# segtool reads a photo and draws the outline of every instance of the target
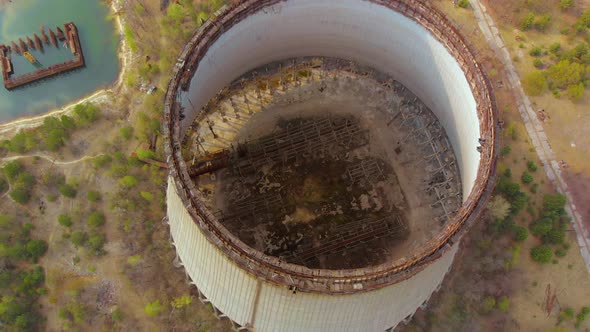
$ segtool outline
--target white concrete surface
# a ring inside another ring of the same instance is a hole
[[[408,280],[376,290],[352,295],[329,295],[298,292],[294,294],[287,288],[261,281],[239,268],[214,245],[208,241],[189,215],[175,189],[172,179],[169,179],[167,195],[168,199],[168,215],[171,232],[177,252],[187,273],[202,293],[223,313],[242,326],[252,326],[256,332],[347,331],[383,331],[396,325],[405,318],[414,313],[419,306],[428,300],[430,296],[436,289],[449,269],[458,248],[458,243],[445,255]]]
[[[454,148],[461,172],[464,198],[468,196],[474,184],[481,156],[476,150],[480,133],[475,100],[460,66],[444,47],[427,31],[416,23],[400,14],[367,1],[357,0],[290,0],[266,9],[247,18],[226,31],[210,49],[201,62],[191,83],[189,92],[182,95],[185,110],[198,110],[221,89],[243,73],[273,61],[301,56],[324,56],[351,59],[390,74],[417,95],[437,116],[444,127]],[[207,239],[185,209],[170,178],[168,190],[168,216],[172,235],[178,255],[191,279],[200,290],[217,308],[239,324],[252,327],[256,331],[382,331],[396,325],[426,301],[441,282],[450,267],[458,247],[458,243],[442,257],[408,280],[376,290],[349,295],[324,295],[300,292],[294,294],[286,288],[257,279],[238,267]],[[192,123],[195,114],[186,114],[183,131]]]
[[[198,110],[221,89],[242,74],[270,62],[300,56],[324,56],[351,59],[390,74],[417,95],[435,114],[443,125],[454,148],[462,175],[463,197],[467,198],[475,181],[480,158],[476,150],[480,134],[475,101],[467,81],[459,65],[442,44],[420,25],[400,14],[370,2],[355,0],[291,0],[274,6],[249,17],[226,31],[208,51],[191,82],[189,94],[194,108]],[[183,123],[184,129],[193,122],[194,116],[188,114]],[[183,106],[192,109],[184,94]]]

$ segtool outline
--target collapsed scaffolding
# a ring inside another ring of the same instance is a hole
[[[195,121],[189,125],[183,143],[183,153],[189,165],[189,175],[196,177],[228,168],[234,176],[242,177],[241,181],[269,165],[284,167],[307,160],[323,159],[328,155],[344,154],[368,144],[370,134],[351,119],[320,118],[313,120],[295,121],[265,137],[244,142],[235,142],[241,124],[248,122],[253,115],[281,104],[286,105],[301,102],[312,95],[328,93],[338,79],[353,81],[359,78],[373,78],[380,86],[372,92],[370,99],[378,100],[389,115],[387,126],[404,134],[398,143],[415,147],[412,155],[416,160],[403,160],[411,167],[423,169],[424,179],[420,189],[424,194],[424,203],[432,208],[436,222],[441,226],[452,219],[462,202],[459,173],[451,146],[441,125],[432,113],[400,84],[389,77],[379,77],[369,69],[347,60],[319,58],[303,58],[274,63],[248,73],[224,89],[204,107]],[[402,214],[344,221],[340,228],[331,227],[321,240],[304,237],[284,248],[270,248],[246,242],[265,253],[293,263],[307,265],[327,254],[339,254],[379,239],[398,236],[409,231]],[[294,208],[281,194],[245,198],[231,202],[231,211],[216,210],[215,216],[233,233],[243,240],[262,230],[253,222],[271,224]],[[346,168],[345,175],[349,185],[370,185],[387,178],[377,160],[367,159],[355,162]],[[393,94],[405,94],[398,104],[386,96]],[[384,258],[390,254],[388,248],[375,248]]]

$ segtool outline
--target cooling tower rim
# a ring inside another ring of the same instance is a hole
[[[295,287],[300,291],[335,294],[348,294],[364,292],[400,282],[411,277],[445,254],[479,216],[484,209],[487,200],[493,191],[499,147],[498,113],[491,84],[473,52],[461,35],[445,16],[426,1],[418,0],[363,0],[383,6],[402,14],[428,30],[438,41],[442,43],[457,61],[465,74],[476,102],[481,135],[486,141],[481,150],[481,156],[476,181],[470,194],[459,210],[454,220],[446,224],[443,230],[430,240],[422,245],[418,252],[401,260],[387,262],[377,266],[345,270],[310,269],[303,266],[287,263],[248,246],[226,229],[197,197],[197,189],[188,174],[187,167],[181,152],[179,90],[190,81],[197,69],[200,60],[215,41],[228,29],[250,15],[266,7],[280,3],[285,0],[240,0],[222,8],[194,34],[183,50],[175,66],[173,76],[168,86],[165,98],[163,132],[165,151],[173,185],[190,215],[209,241],[241,268],[258,278],[282,286]]]

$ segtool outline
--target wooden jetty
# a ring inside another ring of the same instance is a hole
[[[83,67],[85,63],[83,52],[78,33],[77,28],[73,22],[66,22],[64,26],[65,33],[58,27],[57,32],[62,31],[63,39],[67,39],[69,43],[70,51],[74,54],[75,58],[58,64],[51,65],[47,67],[39,69],[33,72],[17,76],[14,75],[13,69],[8,51],[7,45],[0,45],[0,62],[2,66],[2,74],[5,88],[9,90],[22,86],[41,79],[78,68]],[[22,43],[20,51],[25,52],[27,50],[22,39],[18,39]],[[53,34],[52,40],[55,36],[50,28],[50,36]]]
[[[51,40],[51,42],[53,45],[53,46],[57,48],[58,47],[57,40],[56,36],[53,30],[51,29],[49,29],[50,36]]]
[[[18,54],[21,54],[21,51],[18,45],[13,41],[12,42],[12,51]]]
[[[42,37],[41,35],[41,37],[43,41],[46,45],[49,45],[50,41],[49,42],[49,38],[44,27],[41,27],[40,29]]]
[[[33,40],[28,36],[26,38],[28,47],[30,48],[28,49],[35,49],[35,46]]]
[[[19,38],[19,45],[22,53],[23,52],[24,52],[28,50],[25,43],[22,39],[23,38]]]
[[[65,39],[65,35],[63,31],[62,31],[60,27],[58,27],[56,28],[57,34],[57,38],[61,41],[63,41]]]
[[[36,33],[34,34],[35,48],[38,50],[42,52],[44,51],[43,46],[43,45],[39,36]]]

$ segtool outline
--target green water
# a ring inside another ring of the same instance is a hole
[[[13,40],[18,44],[19,37],[26,41],[26,36],[33,38],[34,32],[41,38],[40,27],[50,28],[55,31],[58,25],[64,31],[63,24],[69,21],[74,22],[77,26],[86,63],[85,67],[9,91],[0,84],[0,122],[6,122],[21,117],[41,114],[74,101],[90,94],[94,91],[111,83],[116,79],[119,69],[119,61],[117,55],[118,39],[113,21],[108,18],[109,7],[102,0],[14,0],[0,8],[0,43],[10,45]],[[42,66],[47,66],[74,58],[69,49],[63,47],[63,42],[58,42],[59,48],[44,44],[45,53],[35,50],[30,50]],[[16,76],[37,69],[21,56],[13,54],[12,59]]]

